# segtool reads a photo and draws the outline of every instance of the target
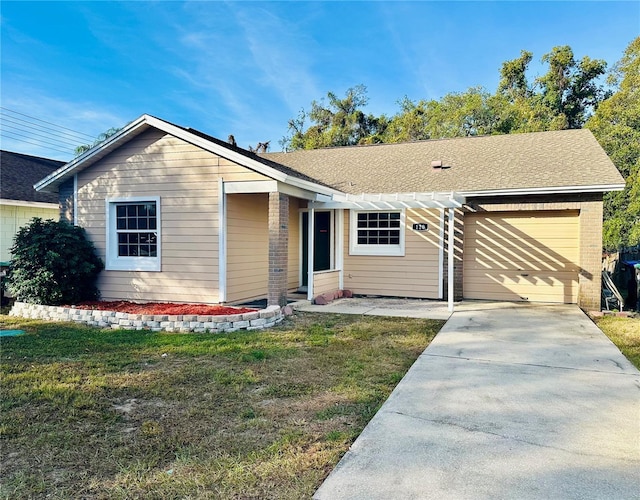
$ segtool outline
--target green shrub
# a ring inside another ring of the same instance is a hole
[[[53,305],[72,304],[98,298],[99,293],[95,284],[98,274],[105,267],[96,253],[94,245],[89,241],[83,228],[74,226],[64,221],[43,220],[39,218],[35,218],[17,232],[11,249],[12,259],[7,279],[7,289],[18,300],[32,303]]]

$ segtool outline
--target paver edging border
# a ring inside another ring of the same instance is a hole
[[[215,316],[181,315],[177,316],[161,315],[146,315],[90,309],[76,309],[75,307],[51,306],[16,301],[10,311],[8,315],[32,319],[39,319],[60,322],[72,322],[100,328],[160,331],[186,333],[223,333],[241,330],[252,330],[269,328],[279,323],[292,312],[290,307],[268,306],[264,309],[240,314]]]

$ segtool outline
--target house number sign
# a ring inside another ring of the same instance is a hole
[[[414,223],[413,226],[413,230],[416,231],[428,231],[428,224],[426,223]]]

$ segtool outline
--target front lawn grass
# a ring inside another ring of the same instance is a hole
[[[322,314],[296,314],[275,329],[222,335],[153,333],[145,331],[99,330],[72,324],[51,323],[0,316],[1,328],[26,330],[27,335],[2,338],[0,411],[1,477],[1,498],[309,498],[444,323],[440,321]]]
[[[596,320],[596,324],[610,339],[631,362],[636,368],[640,369],[640,318],[605,316]]]

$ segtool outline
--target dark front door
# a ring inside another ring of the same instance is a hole
[[[314,223],[314,260],[313,271],[319,271],[331,269],[331,213],[322,211],[324,212],[315,212]],[[302,286],[308,286],[308,235],[309,227],[308,212],[303,212],[302,218]]]

